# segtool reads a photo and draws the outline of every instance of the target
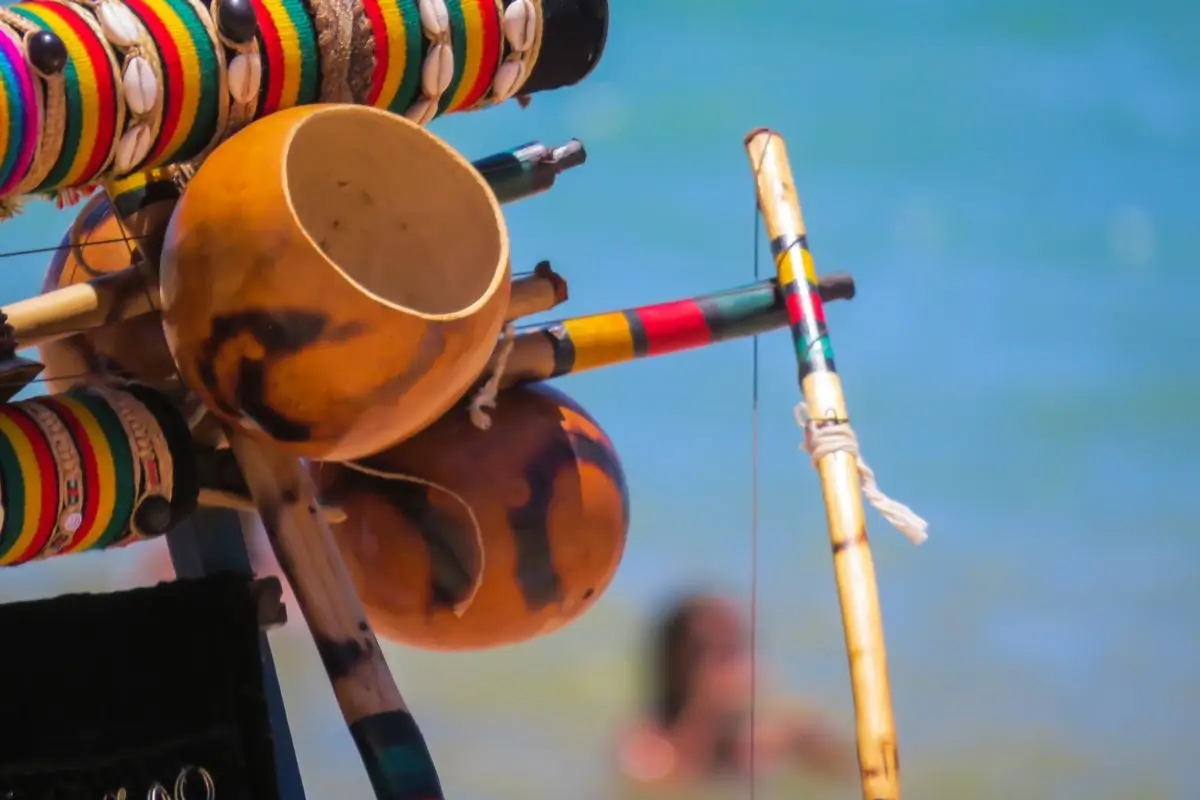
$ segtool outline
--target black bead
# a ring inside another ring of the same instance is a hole
[[[68,53],[62,40],[55,34],[49,31],[37,31],[26,38],[26,47],[28,60],[37,72],[46,76],[56,75],[62,72],[67,63]]]
[[[253,6],[250,0],[219,0],[217,11],[218,28],[221,36],[232,43],[240,45],[248,44],[254,37],[258,29],[258,25]]]
[[[152,495],[145,498],[134,513],[134,522],[137,532],[144,536],[156,536],[167,532],[172,526],[172,512],[171,503],[165,498],[160,495]]]

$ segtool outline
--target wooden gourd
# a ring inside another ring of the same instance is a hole
[[[581,407],[561,392],[539,385],[502,391],[488,431],[477,429],[461,406],[409,441],[361,463],[369,469],[414,476],[438,487],[368,475],[339,464],[312,465],[324,502],[339,502],[347,519],[332,528],[373,626],[382,637],[419,647],[440,650],[473,650],[520,642],[555,631],[586,612],[606,590],[622,559],[628,527],[628,494],[619,458],[609,438]],[[462,504],[448,490],[469,504],[479,525],[479,541]]]
[[[46,365],[46,382],[49,393],[62,393],[86,376],[107,373],[137,379],[163,391],[179,388],[175,364],[165,340],[158,314],[153,313],[118,321],[38,347],[40,360]],[[64,236],[47,269],[42,286],[43,293],[83,283],[97,277],[114,274],[135,265],[137,238],[116,219],[108,195],[98,192],[86,204]],[[151,279],[132,285],[130,292],[153,292],[157,303],[157,288]],[[148,205],[138,213],[155,214],[157,205],[170,207],[172,199]],[[129,296],[128,303],[144,301],[145,297]]]
[[[187,386],[217,416],[251,436],[272,441],[295,455],[332,461],[359,458],[399,443],[433,422],[462,397],[484,369],[506,317],[511,279],[507,231],[495,195],[469,162],[434,135],[401,117],[361,106],[321,105],[290,109],[255,122],[221,145],[200,167],[177,206],[166,235],[160,273],[164,331]]]

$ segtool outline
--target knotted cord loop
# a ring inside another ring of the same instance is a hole
[[[485,409],[495,409],[497,404],[497,395],[506,364],[515,344],[515,325],[509,321],[504,327],[498,356],[494,367],[486,382],[480,387],[470,404],[469,413],[472,424],[480,430],[489,430],[492,421],[490,416]]]
[[[857,437],[848,420],[837,421],[813,419],[809,414],[805,402],[796,404],[794,412],[797,423],[804,431],[803,449],[810,454],[815,469],[822,458],[836,452],[847,452],[854,457],[864,497],[890,524],[918,546],[927,539],[928,522],[906,505],[889,497],[878,486],[875,474],[861,457]]]

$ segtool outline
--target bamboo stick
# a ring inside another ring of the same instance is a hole
[[[550,310],[568,299],[568,283],[555,272],[548,261],[541,261],[532,272],[514,275],[511,287],[509,308],[506,317],[507,322]]]
[[[291,586],[310,629],[345,720],[360,752],[377,800],[441,800],[443,795],[435,767],[423,738],[392,677],[316,496],[316,489],[301,460],[232,430],[226,432],[281,568]]]
[[[38,346],[85,331],[107,325],[157,310],[158,292],[156,283],[147,281],[139,266],[131,266],[122,270],[10,304],[2,309],[7,316],[19,346],[23,348]]]
[[[858,471],[854,454],[840,450],[821,457],[817,464],[827,514],[839,599],[842,613],[856,715],[858,752],[863,800],[900,800],[900,769],[876,577],[868,543]],[[776,263],[779,285],[787,300],[788,317],[798,363],[800,387],[815,424],[844,422],[848,417],[824,315],[814,263],[806,242],[806,231],[783,138],[768,129],[756,129],[744,141],[754,173],[759,206],[765,222]]]

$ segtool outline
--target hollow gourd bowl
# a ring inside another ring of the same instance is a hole
[[[147,229],[164,231],[173,201],[175,185],[168,174],[139,176],[136,186],[127,178],[130,190],[118,196],[118,202],[124,202],[131,228],[124,227],[115,216],[113,205],[106,194],[98,193],[87,202],[64,236],[47,269],[41,288],[44,293],[132,267],[136,260],[134,243],[142,240]],[[87,376],[108,373],[134,378],[165,391],[177,385],[176,367],[164,338],[158,314],[147,314],[52,342],[39,347],[39,359],[46,365],[47,387],[51,393],[63,392]]]
[[[628,527],[628,494],[620,461],[610,439],[580,406],[556,390],[542,386],[501,392],[490,430],[475,429],[461,405],[409,441],[360,463],[368,469],[411,476],[427,483],[364,474],[346,465],[318,464],[311,465],[325,500],[340,506],[348,517],[332,529],[372,623],[381,636],[413,646],[438,650],[475,650],[524,641],[559,629],[587,611],[608,587],[622,559]],[[479,540],[463,504],[469,505],[479,526]]]
[[[221,145],[200,167],[177,206],[166,233],[160,276],[165,336],[186,384],[213,413],[251,435],[272,441],[299,456],[332,461],[353,459],[383,450],[426,427],[459,400],[483,370],[495,346],[507,309],[511,279],[507,233],[495,195],[471,165],[440,139],[402,117],[358,105],[318,105],[285,110],[255,122]]]

